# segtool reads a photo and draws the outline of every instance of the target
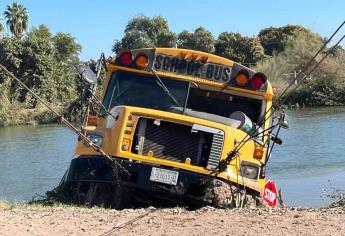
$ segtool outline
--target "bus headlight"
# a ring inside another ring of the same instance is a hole
[[[253,179],[257,179],[258,177],[259,172],[259,168],[256,166],[254,166],[246,164],[242,164],[240,170],[241,176],[242,176],[246,178]]]
[[[99,134],[95,133],[87,133],[86,136],[92,143],[100,147],[103,145],[103,136]],[[88,147],[89,147],[89,145],[85,140],[84,145]]]

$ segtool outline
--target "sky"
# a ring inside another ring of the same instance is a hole
[[[115,39],[121,39],[126,25],[129,20],[139,14],[143,14],[150,17],[160,15],[167,19],[171,30],[178,33],[184,30],[192,31],[201,26],[206,27],[216,38],[221,32],[228,31],[237,32],[249,36],[257,35],[261,29],[272,26],[278,27],[289,24],[298,24],[307,27],[325,37],[329,37],[345,18],[345,0],[322,1],[318,0],[263,0],[259,1],[249,0],[236,1],[230,0],[200,0],[196,1],[186,0],[140,0],[131,0],[127,1],[109,0],[90,1],[86,0],[17,0],[28,9],[30,19],[29,28],[43,24],[49,27],[52,33],[62,32],[69,33],[82,45],[82,52],[80,56],[82,60],[97,59],[103,51],[106,56],[113,54],[111,49]],[[11,4],[14,0],[0,0],[0,13],[4,12],[6,5]],[[343,29],[333,42],[340,38],[345,32]]]

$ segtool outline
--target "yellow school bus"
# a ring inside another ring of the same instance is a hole
[[[102,107],[98,109],[97,115],[89,115],[83,129],[87,136],[110,156],[124,167],[125,171],[118,170],[118,175],[103,161],[99,154],[82,140],[77,143],[75,155],[64,181],[72,186],[73,196],[84,202],[106,202],[117,205],[132,199],[148,203],[158,202],[162,203],[206,204],[238,206],[240,197],[243,205],[250,198],[258,202],[263,192],[265,181],[265,169],[267,162],[268,131],[264,131],[269,127],[273,94],[271,86],[264,75],[231,60],[203,52],[176,48],[144,48],[124,51],[107,61],[107,74],[103,84]]]

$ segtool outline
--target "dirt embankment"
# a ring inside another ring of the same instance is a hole
[[[182,208],[162,209],[131,209],[119,211],[108,209],[95,208],[59,207],[25,206],[5,207],[0,210],[0,235],[117,235],[232,235],[345,235],[345,208],[341,207],[329,209],[288,208],[282,209],[216,209],[208,207],[193,211],[188,211]]]

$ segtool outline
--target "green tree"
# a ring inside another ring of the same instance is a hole
[[[22,60],[21,68],[24,72],[22,77],[27,86],[37,93],[40,96],[44,99],[52,103],[56,97],[56,87],[53,80],[52,76],[54,73],[53,69],[56,62],[55,57],[54,59],[55,50],[51,43],[50,37],[48,37],[49,34],[44,26],[40,26],[39,28],[34,28],[23,41]],[[24,89],[19,100],[29,102],[29,106],[34,109],[37,105],[37,100],[29,94]]]
[[[301,32],[310,33],[311,31],[302,26],[298,25],[285,25],[287,26],[279,27],[271,27],[263,29],[259,32],[258,36],[263,47],[264,47],[265,53],[266,54],[272,56],[274,52],[279,53],[284,51],[288,40],[291,36],[295,36],[297,33]]]
[[[222,32],[219,36],[216,42],[215,47],[215,53],[220,56],[233,60],[237,62],[246,63],[255,63],[264,58],[264,50],[260,43],[259,39],[255,37],[249,37],[243,36],[239,33],[227,32]]]
[[[69,33],[64,33],[58,32],[52,39],[52,40],[54,46],[57,51],[57,57],[59,60],[70,61],[76,61],[78,60],[78,56],[81,51],[81,45],[77,43],[76,44],[75,37],[72,37]]]
[[[4,36],[0,41],[0,63],[6,67],[6,68],[17,76],[22,75],[23,72],[21,68],[22,60],[22,56],[21,54],[23,49],[23,45],[22,40],[14,37]],[[12,103],[17,99],[19,95],[21,90],[17,88],[15,82],[10,80],[7,75],[0,72],[0,85],[6,87],[8,98]]]
[[[73,98],[76,94],[75,87],[75,79],[76,75],[74,66],[75,60],[72,64],[71,58],[77,58],[79,52],[69,52],[69,59],[60,60],[60,53],[53,42],[54,37],[46,26],[41,25],[37,28],[33,28],[24,38],[10,37],[4,37],[0,44],[0,62],[4,65],[13,73],[17,76],[30,88],[47,101],[56,104],[62,103]],[[23,89],[19,89],[14,80],[6,85],[9,89],[10,99],[19,101],[28,108],[35,108],[38,101]],[[0,84],[6,82],[6,77],[0,77]],[[78,44],[73,41],[72,44]]]
[[[7,5],[4,15],[6,19],[6,22],[10,29],[11,33],[17,37],[20,37],[26,30],[27,32],[29,17],[28,12],[26,8],[22,5],[18,3],[15,2],[10,5]]]
[[[215,40],[211,32],[202,27],[198,27],[194,32],[189,32],[185,30],[181,32],[178,36],[178,44],[177,42],[178,47],[202,51],[210,53],[214,53],[215,49]]]
[[[258,37],[254,37],[250,39],[250,51],[249,55],[247,59],[249,62],[250,63],[254,63],[254,64],[263,59],[266,58],[265,51],[264,53],[264,49],[262,46],[259,38]]]
[[[42,24],[37,27],[37,28],[35,27],[32,29],[29,36],[31,37],[35,36],[37,38],[41,38],[46,40],[49,41],[52,39],[52,35],[48,27]]]
[[[169,30],[168,22],[164,18],[160,16],[151,18],[141,15],[139,15],[130,20],[127,25],[124,31],[124,37],[120,40],[116,40],[113,46],[113,51],[117,53],[123,49],[130,49],[148,47],[171,47],[175,46],[176,42],[176,34]]]
[[[4,36],[0,42],[0,63],[4,65],[6,65],[7,69],[14,73],[16,73],[19,71],[21,63],[22,63],[21,56],[21,52],[23,49],[22,41],[12,37],[8,37]]]

